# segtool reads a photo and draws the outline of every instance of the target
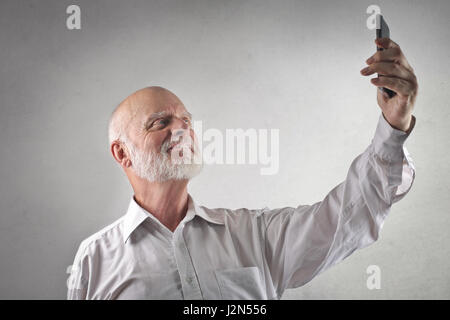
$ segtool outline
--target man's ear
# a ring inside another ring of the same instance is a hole
[[[128,156],[128,152],[125,151],[125,147],[124,146],[120,141],[116,140],[115,141],[111,143],[111,152],[114,158],[122,167],[126,168],[131,167],[131,161]]]

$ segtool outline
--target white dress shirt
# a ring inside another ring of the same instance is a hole
[[[139,206],[132,197],[126,214],[113,223],[81,242],[68,281],[67,299],[280,299],[285,289],[302,286],[328,268],[344,259],[356,250],[368,246],[378,239],[380,231],[393,203],[399,201],[411,189],[415,176],[415,168],[404,143],[409,134],[392,128],[381,114],[371,143],[363,153],[357,156],[351,164],[345,180],[329,192],[322,201],[309,205],[271,209],[235,209],[217,208],[213,209],[198,205],[189,193],[187,214],[173,233],[151,214]]]

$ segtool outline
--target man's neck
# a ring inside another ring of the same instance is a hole
[[[165,226],[171,231],[173,232],[186,214],[188,206],[188,195],[187,188],[188,180],[170,180],[160,183],[156,183],[144,182],[134,189],[135,192],[134,197],[135,201],[143,208],[154,216]]]

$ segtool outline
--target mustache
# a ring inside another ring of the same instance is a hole
[[[182,137],[172,142],[170,138],[169,138],[162,144],[161,149],[162,152],[167,153],[171,151],[176,147],[180,147],[184,146],[189,147],[194,150],[195,150],[195,145],[194,140],[190,137],[188,138]]]

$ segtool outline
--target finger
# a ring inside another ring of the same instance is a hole
[[[377,62],[383,62],[381,61],[388,62],[396,62],[399,60],[398,53],[399,53],[397,49],[395,48],[390,48],[392,49],[387,49],[382,51],[378,51],[366,60],[366,64],[371,64]]]
[[[402,65],[391,62],[378,62],[372,64],[365,68],[361,70],[361,74],[365,75],[365,76],[377,73],[380,75],[391,76],[395,77],[409,81],[414,82],[416,81],[416,77],[412,72]]]
[[[379,78],[375,78],[371,79],[371,83],[378,87],[384,87],[390,89],[398,94],[402,96],[405,96],[414,95],[415,89],[415,88],[414,84],[410,82],[403,79],[400,79],[392,77],[384,76],[380,76]]]
[[[395,62],[403,65],[413,73],[413,69],[407,60],[398,44],[387,38],[379,38],[382,39],[386,39],[391,41],[394,45],[390,47],[386,42],[381,42],[389,47],[384,50],[378,51],[365,61],[368,65],[375,62],[388,61]]]
[[[391,39],[389,38],[377,38],[376,40],[375,38],[375,43],[376,43],[378,47],[380,47],[384,49],[394,48],[400,46]]]
[[[377,62],[392,62],[397,63],[403,65],[407,68],[408,68],[409,70],[410,66],[402,52],[399,46],[394,48],[390,48],[382,51],[378,51],[371,56],[366,61],[367,64],[371,64]]]

